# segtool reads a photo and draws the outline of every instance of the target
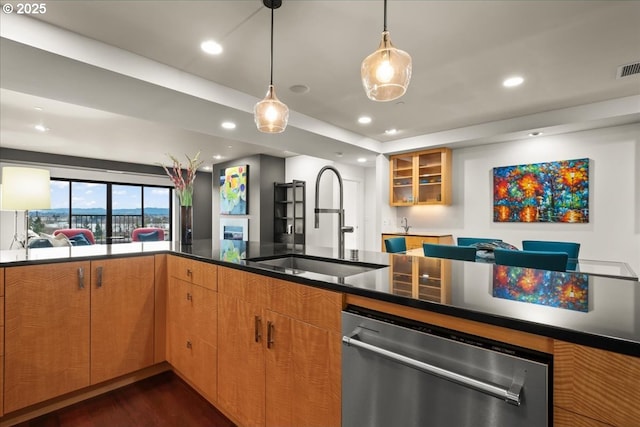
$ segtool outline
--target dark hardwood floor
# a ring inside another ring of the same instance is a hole
[[[233,423],[229,420],[172,372],[166,372],[155,376],[45,415],[17,425],[19,427],[183,427],[235,427]]]

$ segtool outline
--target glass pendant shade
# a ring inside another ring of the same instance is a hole
[[[377,50],[363,60],[361,67],[361,72],[362,82],[366,93],[369,99],[376,101],[389,101],[394,100],[400,97],[405,93],[410,81],[412,70],[412,61],[410,55],[406,52],[396,48],[392,45],[388,31],[383,31],[380,44]]]
[[[269,85],[269,88],[266,97],[255,105],[254,110],[254,117],[258,130],[265,133],[280,133],[284,131],[287,125],[289,113],[289,108],[276,97],[275,90],[273,85]]]

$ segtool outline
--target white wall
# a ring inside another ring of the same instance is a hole
[[[453,202],[451,206],[423,206],[395,208],[396,222],[382,231],[399,231],[396,220],[406,215],[413,232],[449,232],[456,236],[479,236],[496,237],[521,247],[521,241],[527,239],[563,240],[581,242],[580,258],[588,259],[626,261],[636,273],[640,273],[640,168],[640,124],[634,124],[546,137],[531,138],[526,140],[453,150]],[[494,167],[568,159],[590,158],[590,222],[585,224],[547,223],[494,223],[492,213],[492,171]]]
[[[361,191],[355,195],[359,209],[355,215],[357,219],[356,224],[344,224],[359,226],[359,232],[362,237],[355,248],[347,247],[349,249],[364,249],[364,242],[372,232],[365,229],[365,194],[371,190],[365,179],[365,168],[302,155],[287,158],[285,164],[285,179],[288,183],[293,180],[302,180],[306,182],[306,243],[311,246],[338,247],[338,214],[320,214],[320,228],[314,229],[314,222],[315,187],[317,175],[321,168],[328,165],[335,167],[341,174],[343,181],[352,181],[358,184]],[[335,176],[331,171],[327,171],[322,176],[320,183],[320,189],[319,208],[339,208],[339,193],[338,182]]]

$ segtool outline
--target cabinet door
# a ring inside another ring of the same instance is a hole
[[[265,426],[265,391],[264,330],[266,323],[262,307],[224,294],[218,294],[218,338],[220,343],[218,351],[218,404],[234,417],[241,426]]]
[[[154,325],[154,261],[152,256],[92,261],[91,292],[91,383],[94,384],[153,365],[154,359],[153,347]]]
[[[390,161],[390,204],[393,206],[398,206],[413,205],[415,200],[414,181],[414,156],[411,154],[405,154],[403,155],[391,156]]]
[[[340,426],[341,422],[341,335],[273,312],[267,312],[266,387],[266,427],[279,427],[314,426],[323,427]]]
[[[4,408],[6,413],[88,386],[90,381],[89,337],[90,305],[90,262],[65,263],[5,268],[6,321],[5,326],[5,391]]]

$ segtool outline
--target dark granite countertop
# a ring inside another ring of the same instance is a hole
[[[336,249],[298,246],[294,249],[281,245],[248,242],[245,259],[225,259],[218,242],[197,241],[188,249],[169,242],[154,242],[39,249],[29,250],[28,259],[24,250],[0,252],[0,267],[91,259],[115,256],[134,256],[166,252],[299,283],[366,297],[531,333],[574,343],[640,357],[640,282],[588,275],[583,273],[564,273],[497,266],[490,264],[447,260],[365,251],[352,252],[347,249],[345,259],[340,259]],[[384,267],[345,277],[337,277],[299,271],[293,274],[259,266],[249,259],[267,257],[292,253],[312,257],[339,259],[343,262],[357,262]],[[449,263],[451,275],[443,281],[436,297],[415,291],[413,296],[406,292],[407,280],[429,287],[431,280],[437,279],[440,263]]]

